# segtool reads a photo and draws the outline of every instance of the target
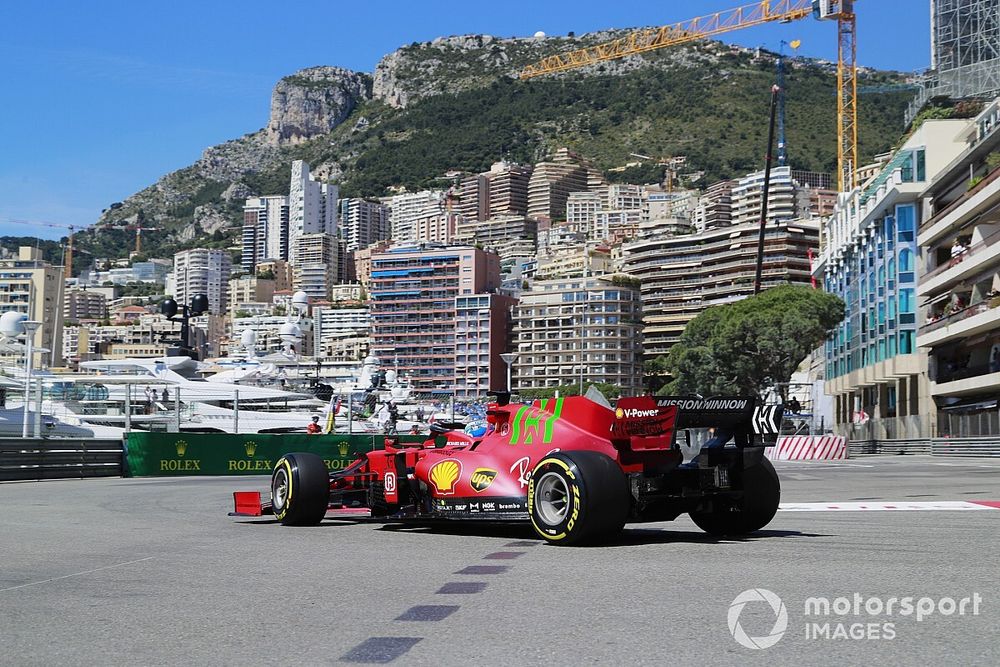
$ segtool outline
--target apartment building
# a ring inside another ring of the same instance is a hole
[[[317,233],[315,234],[305,234],[295,238],[293,245],[295,252],[296,260],[293,265],[293,291],[305,291],[312,300],[328,300],[332,286],[337,283],[340,254],[339,245],[342,241],[331,234]]]
[[[418,221],[438,216],[445,212],[444,192],[437,190],[428,190],[415,193],[408,193],[393,196],[390,200],[390,219],[392,239],[397,242],[411,242],[420,239],[418,235],[422,230],[422,226],[418,225]]]
[[[369,287],[371,272],[371,260],[373,255],[385,252],[392,244],[387,241],[383,241],[367,248],[357,250],[352,253],[356,279],[366,291]]]
[[[577,154],[563,147],[546,160],[535,165],[528,184],[528,216],[534,218],[545,218],[549,220],[563,219],[566,214],[566,204],[570,193],[596,190],[604,184],[603,176],[593,165]]]
[[[508,295],[493,293],[459,296],[455,298],[455,369],[454,392],[458,400],[472,400],[484,397],[487,393],[506,390],[506,374],[507,368],[500,355],[510,350],[510,333],[512,326],[512,312],[517,300]]]
[[[317,182],[311,175],[309,165],[300,159],[292,162],[290,189],[288,200],[289,210],[288,236],[289,244],[289,256],[280,258],[287,259],[294,264],[297,260],[295,239],[302,235],[313,234],[325,234],[336,235],[338,230],[338,206],[339,189],[337,185]]]
[[[710,229],[697,233],[675,234],[686,226],[686,220],[664,221],[643,229],[646,234],[623,246],[625,273],[641,281],[643,308],[643,335],[645,356],[651,358],[665,354],[680,338],[688,322],[708,307],[727,303],[745,298],[753,293],[759,231],[758,223]],[[809,285],[811,280],[809,254],[818,248],[818,221],[796,220],[766,227],[762,276],[762,289],[788,283]]]
[[[571,231],[582,233],[586,238],[592,235],[594,229],[597,213],[604,208],[604,198],[600,192],[572,192],[567,196],[566,211],[566,225]]]
[[[287,196],[268,196],[246,199],[244,207],[244,215],[241,239],[241,267],[248,273],[254,272],[258,264],[267,259],[276,259],[287,260],[289,256],[289,200]]]
[[[380,202],[357,198],[346,198],[339,201],[340,211],[340,225],[341,235],[346,244],[345,250],[350,252],[367,247],[377,242],[391,238],[391,209]]]
[[[356,357],[362,349],[367,356],[371,334],[371,316],[368,308],[336,308],[321,306],[312,308],[314,351],[315,356],[320,359],[349,360],[360,361],[364,356]],[[363,339],[365,343],[359,346],[359,339]]]
[[[923,193],[929,213],[918,229],[917,241],[922,259],[918,267],[923,270],[917,290],[917,301],[923,311],[916,339],[917,347],[927,351],[930,394],[936,407],[936,427],[931,434],[939,437],[1000,436],[1000,413],[996,399],[1000,396],[1000,237],[1000,170],[995,158],[1000,149],[1000,100],[993,100],[959,138],[963,141],[961,154],[940,171]]]
[[[256,276],[274,281],[274,291],[292,290],[293,280],[293,271],[291,266],[286,260],[274,259],[258,263],[256,272]]]
[[[65,320],[71,320],[78,321],[88,319],[103,319],[108,316],[107,297],[102,293],[80,288],[66,290],[63,312]]]
[[[514,334],[517,354],[513,369],[515,387],[519,390],[549,388],[564,385],[582,385],[584,391],[590,383],[606,383],[620,386],[623,395],[639,395],[642,391],[642,303],[639,290],[628,283],[611,277],[589,277],[585,278],[536,281],[530,291],[522,292],[514,313]]]
[[[234,277],[229,282],[229,298],[232,312],[245,311],[248,304],[270,303],[275,290],[275,280],[271,279],[260,278],[254,275]]]
[[[398,246],[373,256],[369,289],[373,327],[373,354],[398,368],[399,372],[410,379],[418,396],[425,398],[460,392],[455,362],[461,344],[466,352],[475,344],[477,352],[485,342],[490,357],[489,368],[495,367],[492,357],[504,351],[502,347],[482,338],[485,332],[504,331],[503,322],[494,320],[492,313],[486,329],[474,328],[458,331],[458,314],[460,297],[495,294],[500,285],[500,262],[498,254],[467,246],[446,246],[424,244]],[[470,390],[467,382],[461,390],[467,394]]]
[[[221,315],[227,310],[229,301],[229,282],[231,270],[231,259],[227,250],[196,248],[175,253],[173,274],[174,286],[174,297],[178,304],[189,305],[192,297],[197,294],[207,294],[212,314]]]
[[[791,167],[772,167],[768,197],[767,223],[771,224],[794,219],[799,217],[804,207],[800,201],[799,187],[792,177]],[[759,223],[763,196],[764,172],[760,171],[740,178],[731,191],[732,205],[732,224],[737,225],[749,223]]]
[[[702,231],[732,225],[732,196],[733,190],[739,182],[735,180],[723,180],[710,185],[699,199],[691,214],[691,220],[697,230]]]
[[[827,291],[842,297],[846,304],[846,317],[826,342],[825,392],[835,398],[835,426],[842,434],[868,439],[929,437],[934,410],[928,386],[926,353],[920,350],[916,339],[921,307],[917,298],[918,260],[917,230],[925,225],[922,193],[964,149],[963,135],[971,123],[967,120],[926,120],[903,144],[864,189],[841,197],[834,215],[824,224],[825,247],[818,257],[813,270]],[[870,433],[855,433],[854,422],[865,421]]]
[[[35,247],[21,246],[16,257],[0,259],[0,312],[19,312],[27,315],[29,320],[41,322],[41,326],[36,330],[33,343],[37,349],[54,350],[53,354],[38,352],[34,360],[35,368],[61,363],[58,357],[62,347],[64,284],[64,268],[43,261],[41,251]],[[15,353],[20,359],[24,359],[24,353]]]

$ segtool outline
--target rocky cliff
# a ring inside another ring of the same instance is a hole
[[[551,54],[586,46],[621,35],[619,30],[580,36],[506,39],[485,35],[450,37],[403,47],[381,59],[372,75],[336,67],[311,67],[281,79],[272,90],[269,120],[261,130],[207,149],[193,165],[161,177],[156,183],[105,210],[94,228],[79,235],[80,246],[100,256],[120,256],[129,242],[128,233],[119,228],[139,220],[154,229],[142,236],[149,253],[167,255],[179,248],[200,245],[231,248],[238,237],[243,201],[249,196],[287,193],[290,161],[304,158],[320,178],[338,181],[345,196],[382,195],[390,186],[419,187],[442,184],[439,176],[451,169],[478,171],[500,157],[530,162],[555,146],[568,145],[594,159],[603,169],[625,163],[631,151],[654,155],[685,153],[693,171],[702,170],[708,178],[735,175],[754,168],[760,153],[768,89],[773,78],[774,55],[709,41],[598,64],[573,72],[521,82],[516,77],[523,66]],[[792,62],[787,122],[797,168],[830,170],[834,159],[834,80],[830,64],[799,59]],[[862,123],[862,152],[871,155],[895,141],[906,94],[864,100]],[[898,80],[896,74],[868,72],[873,83]],[[645,179],[647,173],[626,175]]]

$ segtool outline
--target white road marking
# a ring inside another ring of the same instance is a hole
[[[995,510],[1000,509],[1000,503],[993,501],[981,501],[993,503],[992,505],[978,503],[970,501],[924,501],[914,502],[904,501],[898,502],[875,501],[871,502],[836,502],[814,503],[781,503],[778,511],[795,512],[883,511],[962,511]]]
[[[147,557],[141,559],[105,566],[86,571],[79,572],[35,582],[20,585],[2,589],[0,589],[0,593],[23,588],[42,584],[74,577],[94,573],[100,571],[125,566],[150,560],[156,557]]]

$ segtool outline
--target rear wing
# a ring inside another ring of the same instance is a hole
[[[656,396],[654,399],[658,407],[674,406],[678,409],[675,429],[712,428],[731,432],[736,439],[737,444],[751,444],[757,435],[763,441],[773,441],[779,433],[783,411],[782,404],[762,405],[753,397]]]

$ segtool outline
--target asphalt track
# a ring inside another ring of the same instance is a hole
[[[1000,665],[1000,539],[1000,509],[903,511],[781,511],[766,531],[745,540],[712,540],[687,520],[629,528],[615,544],[598,548],[560,548],[543,545],[523,530],[435,531],[333,522],[314,528],[289,528],[265,521],[227,518],[232,489],[266,487],[266,477],[238,478],[103,479],[0,484],[0,663],[7,665],[184,665],[335,664],[345,661],[432,665],[609,664],[767,664],[771,665],[928,664]],[[900,456],[827,463],[778,463],[784,502],[928,507],[944,501],[1000,501],[1000,461]],[[731,610],[731,603],[747,589],[765,589],[780,597],[788,621],[783,637],[767,649],[747,649],[735,641],[729,626],[763,644],[780,615],[758,597]],[[865,606],[905,597],[927,598],[936,611],[924,617],[870,614]],[[845,599],[851,608],[858,593],[859,612],[805,615],[806,598]],[[961,615],[946,602],[979,595],[975,614],[970,601]]]

